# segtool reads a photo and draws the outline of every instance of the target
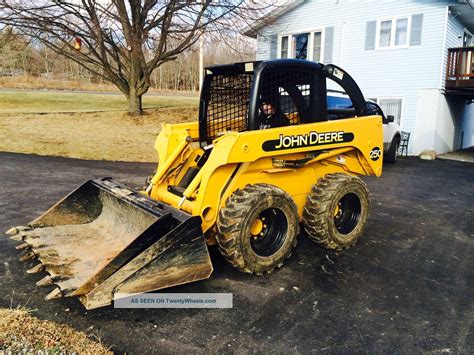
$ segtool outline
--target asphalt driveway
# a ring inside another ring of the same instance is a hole
[[[391,166],[385,166],[382,178],[366,178],[371,193],[372,210],[366,234],[355,247],[342,253],[329,252],[308,241],[302,234],[295,252],[282,269],[269,275],[253,276],[240,273],[227,264],[214,249],[210,251],[216,271],[210,280],[174,288],[172,292],[233,292],[234,308],[229,310],[146,309],[116,309],[109,307],[86,312],[78,300],[69,299],[47,302],[42,299],[50,290],[34,286],[43,274],[28,275],[24,272],[33,264],[19,262],[16,242],[0,237],[0,307],[24,305],[37,310],[35,316],[68,324],[82,331],[99,333],[103,342],[115,350],[132,353],[269,351],[286,352],[349,352],[353,353],[396,352],[474,352],[474,165],[448,161],[421,161],[417,159],[404,159]],[[28,222],[90,176],[111,176],[132,186],[141,187],[145,177],[155,169],[152,164],[101,162],[0,153],[0,230]]]

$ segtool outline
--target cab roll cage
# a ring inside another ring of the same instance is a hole
[[[259,103],[262,88],[269,85],[266,81],[271,75],[276,73],[294,75],[305,79],[303,84],[311,86],[309,101],[304,98],[300,91],[296,87],[293,79],[292,85],[286,84],[283,78],[271,83],[283,88],[293,100],[300,116],[300,123],[308,123],[324,121],[328,121],[327,105],[326,77],[339,84],[348,95],[353,104],[354,116],[361,116],[367,115],[366,101],[359,87],[350,75],[338,66],[331,64],[326,65],[310,61],[294,59],[278,59],[280,60],[246,62],[213,66],[205,68],[205,76],[201,92],[199,114],[199,128],[201,145],[210,144],[215,137],[208,129],[217,117],[209,114],[209,105],[210,101],[214,102],[220,98],[213,98],[213,91],[217,87],[216,78],[223,78],[219,95],[222,96],[226,89],[221,87],[232,78],[241,78],[236,88],[228,87],[227,92],[233,98],[229,101],[223,100],[219,105],[240,105],[244,110],[239,113],[245,115],[246,124],[238,126],[238,131],[258,130],[260,124],[258,119]],[[222,127],[230,130],[235,129],[232,124],[232,112],[228,108],[224,115],[227,121]],[[245,82],[247,86],[241,84]]]

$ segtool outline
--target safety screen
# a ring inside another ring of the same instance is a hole
[[[263,78],[260,93],[260,103],[259,116],[261,121],[267,113],[262,108],[264,104],[270,104],[278,115],[283,115],[287,118],[290,125],[298,124],[302,122],[307,122],[310,112],[311,90],[311,82],[312,76],[306,72],[298,71],[279,71],[266,73]]]
[[[244,74],[228,75],[214,75],[211,80],[210,86],[209,99],[207,109],[207,137],[210,142],[220,135],[228,131],[237,131],[239,132],[247,130],[247,124],[249,105],[250,93],[253,77],[253,73]]]

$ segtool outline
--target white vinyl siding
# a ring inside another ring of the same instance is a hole
[[[269,34],[279,34],[305,33],[317,29],[334,28],[332,64],[339,65],[351,75],[360,87],[365,97],[384,98],[403,98],[401,110],[401,129],[414,133],[418,95],[422,90],[438,89],[440,84],[440,71],[446,68],[445,60],[447,55],[445,47],[453,47],[448,40],[444,48],[445,22],[448,3],[410,0],[404,1],[386,1],[370,2],[370,6],[360,2],[342,0],[338,2],[313,0],[305,2],[282,16],[263,29],[262,34],[258,36],[258,60],[269,59],[269,48],[266,40]],[[376,28],[378,19],[410,18],[412,28],[407,29],[407,48],[388,50],[375,50],[377,33]],[[460,32],[447,30],[453,40],[463,33],[463,27]],[[322,37],[322,53],[325,49],[323,32]]]

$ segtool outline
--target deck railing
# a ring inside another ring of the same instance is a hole
[[[448,49],[447,71],[446,78],[446,87],[474,87],[474,46],[466,47],[452,48]]]

